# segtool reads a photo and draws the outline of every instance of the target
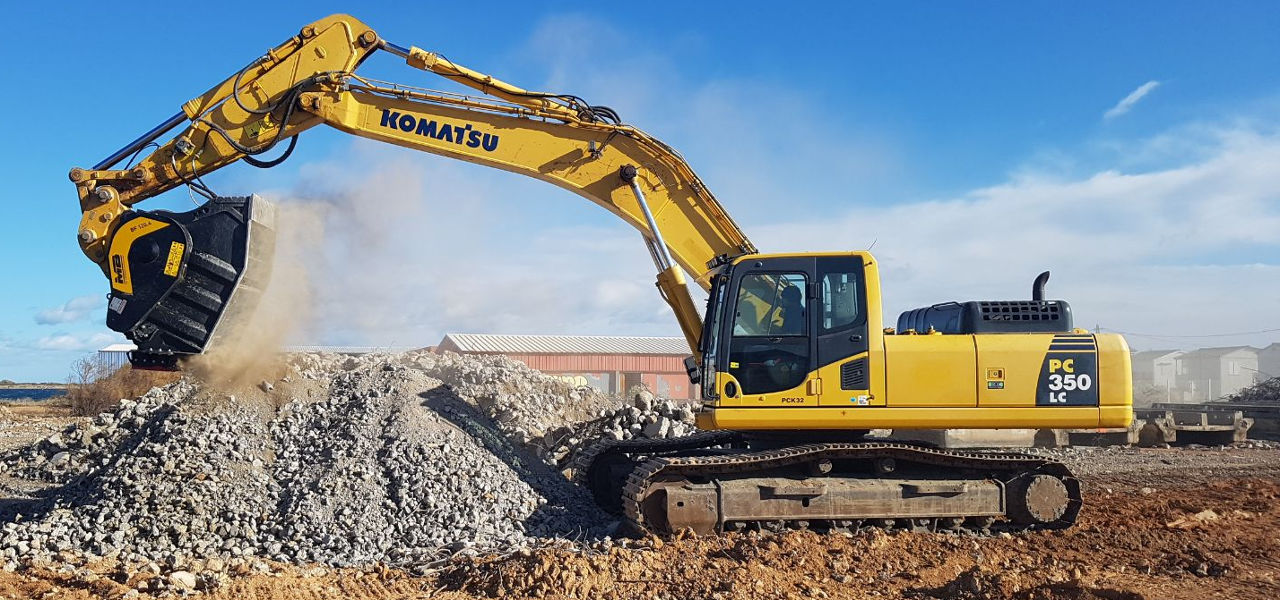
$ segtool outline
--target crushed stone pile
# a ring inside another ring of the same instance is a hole
[[[618,407],[619,400],[589,387],[575,387],[557,378],[546,375],[520,362],[501,355],[465,355],[420,351],[397,355],[400,362],[439,380],[488,416],[507,438],[525,447],[549,464],[554,464],[553,454],[570,426],[585,422]],[[296,355],[295,363],[303,376],[320,377],[329,372],[356,364],[357,359],[347,356],[322,353]]]
[[[655,397],[650,391],[641,389],[632,394],[631,404],[602,409],[599,418],[566,426],[552,432],[542,444],[551,447],[550,458],[558,468],[565,468],[573,464],[577,454],[601,440],[658,439],[682,437],[696,433],[694,409],[691,403]]]
[[[634,395],[634,405],[610,410],[602,414],[602,436],[606,439],[620,440],[637,438],[660,439],[683,437],[695,432],[695,417],[692,404],[657,398],[646,390]]]
[[[535,452],[548,433],[617,401],[587,390],[577,390],[505,357],[472,357],[424,352],[357,356],[296,354],[286,375],[230,397],[185,380],[122,403],[119,408],[0,458],[8,500],[0,509],[0,564],[11,569],[24,562],[77,556],[153,564],[155,569],[178,574],[174,586],[211,587],[228,568],[270,560],[294,563],[428,565],[457,552],[472,553],[533,545],[549,539],[598,539],[612,534],[617,524]],[[45,481],[51,486],[16,500],[15,479]]]

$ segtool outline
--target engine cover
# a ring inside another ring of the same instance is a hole
[[[1065,300],[1009,300],[1005,301],[983,301],[949,302],[903,312],[898,318],[897,332],[912,330],[918,333],[926,333],[931,330],[946,334],[997,333],[1064,333],[1073,331],[1073,320],[1070,306]]]

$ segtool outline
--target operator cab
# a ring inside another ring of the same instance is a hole
[[[733,397],[776,393],[802,386],[812,371],[868,351],[866,288],[863,257],[857,254],[826,255],[798,254],[745,257],[726,267],[713,278],[702,340],[703,361],[700,381],[705,399],[717,398],[716,373],[727,373],[734,379],[723,391]]]

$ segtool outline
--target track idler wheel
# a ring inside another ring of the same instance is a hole
[[[1070,504],[1070,493],[1065,482],[1057,477],[1045,474],[1036,474],[1018,478],[1008,485],[1008,514],[1011,520],[1020,525],[1033,527],[1051,525],[1056,523],[1065,516]]]

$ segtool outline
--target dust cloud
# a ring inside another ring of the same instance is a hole
[[[448,331],[650,335],[674,333],[668,309],[651,287],[652,267],[636,234],[624,225],[595,226],[561,222],[556,209],[540,207],[543,201],[575,206],[583,203],[557,190],[532,197],[527,184],[517,178],[488,180],[482,167],[409,159],[357,145],[339,160],[304,165],[293,188],[267,195],[277,207],[277,246],[269,285],[255,315],[227,315],[223,325],[236,330],[205,354],[189,361],[185,369],[224,386],[255,386],[278,368],[279,349],[290,344],[340,344],[395,348],[425,347]]]
[[[275,202],[275,248],[254,248],[267,272],[265,287],[260,294],[248,294],[241,290],[223,318],[209,350],[188,360],[184,367],[193,377],[216,389],[230,392],[249,387],[268,379],[278,379],[286,370],[282,354],[285,345],[311,327],[314,313],[314,290],[308,260],[322,251],[324,219],[320,208],[292,202]]]
[[[276,380],[287,371],[282,351],[287,345],[318,339],[334,329],[359,328],[369,313],[383,313],[399,299],[394,290],[382,289],[399,280],[375,265],[385,265],[393,254],[386,249],[387,230],[398,223],[417,222],[426,197],[418,185],[420,179],[408,166],[402,165],[347,182],[337,181],[328,173],[268,199],[274,207],[274,249],[258,255],[269,272],[262,294],[242,294],[231,303],[207,352],[188,359],[182,368],[207,386],[229,393],[254,395],[253,389],[264,380]],[[352,300],[363,309],[355,311],[348,302],[336,317],[331,305],[338,298]],[[260,279],[259,274],[246,274],[246,279]],[[343,325],[335,327],[332,320],[339,319]],[[325,275],[339,273],[339,278]]]

